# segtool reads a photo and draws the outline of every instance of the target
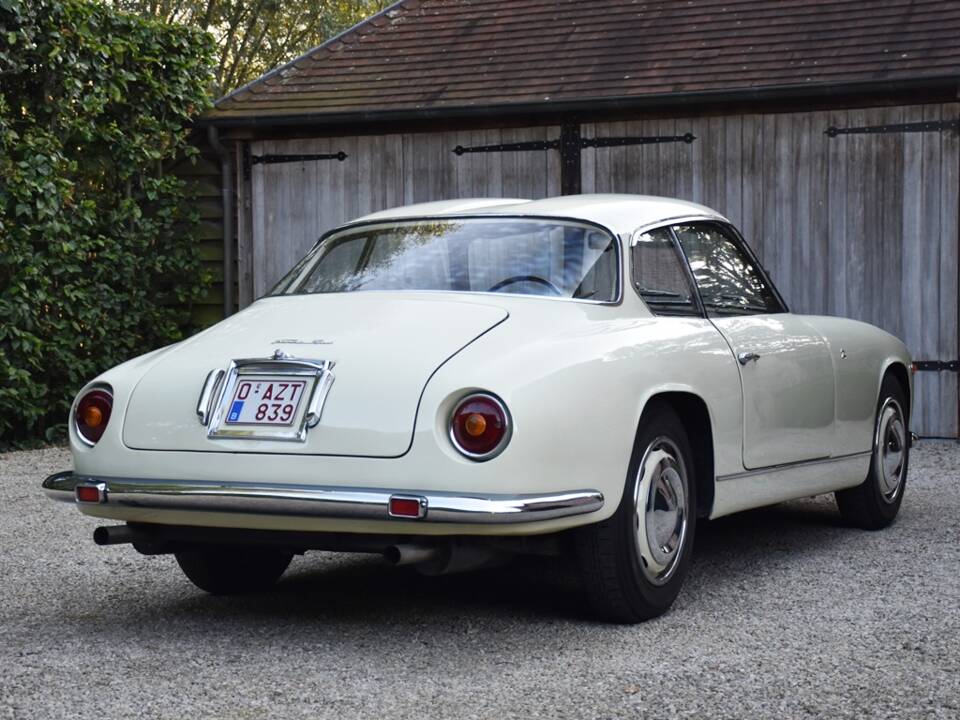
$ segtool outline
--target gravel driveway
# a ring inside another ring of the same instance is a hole
[[[923,441],[914,452],[909,485],[899,520],[888,530],[870,534],[842,527],[831,498],[794,502],[701,525],[691,575],[672,612],[660,619],[634,628],[599,624],[584,614],[576,583],[560,563],[520,561],[509,567],[467,575],[425,578],[366,556],[314,553],[298,558],[273,594],[236,599],[206,597],[181,575],[172,557],[142,557],[128,547],[96,548],[89,537],[96,522],[43,497],[37,486],[45,475],[70,466],[65,450],[0,454],[0,718],[313,718],[700,717],[959,717],[960,707],[960,443]]]

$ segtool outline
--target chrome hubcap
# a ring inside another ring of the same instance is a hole
[[[886,503],[895,501],[899,493],[903,479],[907,440],[905,423],[899,403],[893,397],[887,398],[880,410],[876,427],[874,466],[878,475],[879,488]]]
[[[666,582],[673,573],[684,546],[687,533],[687,518],[686,471],[681,454],[676,446],[668,437],[658,437],[647,447],[639,468],[634,497],[634,524],[636,545],[644,575],[655,584],[660,585]]]

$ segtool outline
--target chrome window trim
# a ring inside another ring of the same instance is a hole
[[[348,223],[328,231],[321,236],[304,258],[291,268],[291,272],[299,267],[296,277],[285,283],[283,277],[264,297],[275,297],[320,295],[324,293],[295,293],[279,290],[280,286],[289,287],[302,277],[309,264],[304,261],[319,250],[321,244],[341,233],[372,226],[450,220],[516,220],[561,222],[593,227],[608,234],[614,245],[616,256],[616,279],[617,283],[614,300],[592,300],[588,299],[544,296],[515,293],[492,293],[485,291],[441,290],[434,289],[412,290],[374,290],[349,292],[432,292],[468,295],[481,295],[503,297],[524,297],[596,305],[619,306],[623,299],[624,272],[623,249],[621,245],[621,236],[605,225],[593,221],[568,216],[483,214],[454,214],[406,217],[392,219],[386,218]],[[326,293],[330,294],[348,294],[346,293]]]
[[[631,240],[630,245],[631,249],[638,241],[639,236],[647,232],[658,229],[665,228],[672,230],[673,226],[687,222],[719,222],[725,224],[730,224],[728,220],[719,215],[697,214],[680,215],[657,220],[640,226],[630,233]]]
[[[688,223],[705,223],[716,224],[731,231],[734,244],[745,253],[759,275],[771,291],[775,300],[780,304],[780,310],[773,312],[767,312],[745,313],[749,315],[761,315],[790,313],[789,309],[785,301],[764,267],[743,236],[731,222],[719,216],[714,217],[706,216],[692,216],[670,221],[670,230],[684,259],[684,264],[688,269],[691,277],[705,317],[710,319],[700,293],[700,289],[686,253],[683,249],[676,231],[676,226]]]
[[[672,225],[658,226],[635,231],[630,238],[628,250],[630,256],[628,273],[630,279],[629,283],[649,313],[654,317],[661,318],[670,317],[706,319],[706,313],[695,278]],[[693,300],[693,312],[686,314],[667,315],[656,312],[645,300],[633,280],[634,261],[633,256],[633,250],[639,243],[639,237],[658,230],[666,230],[670,237],[672,247],[691,290],[691,296]]]
[[[781,307],[780,313],[789,313],[790,311],[788,306],[776,285],[773,282],[768,272],[755,253],[738,228],[731,223],[724,221],[723,225],[733,232],[736,240],[754,264],[761,277],[768,285]]]

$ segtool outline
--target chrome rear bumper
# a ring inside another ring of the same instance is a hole
[[[593,512],[603,507],[604,499],[600,491],[586,490],[544,494],[512,495],[488,495],[427,491],[409,491],[270,483],[251,484],[222,482],[94,477],[63,472],[47,477],[42,486],[48,497],[69,502],[120,507],[310,517],[445,523],[485,524],[534,522]],[[391,499],[419,500],[421,511],[419,518],[391,515]],[[96,500],[89,503],[77,498],[77,487],[96,488]]]

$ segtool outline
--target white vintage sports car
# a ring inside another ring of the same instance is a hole
[[[97,544],[130,543],[143,554],[173,553],[191,582],[212,593],[248,592],[273,585],[296,554],[312,549],[374,552],[432,574],[470,569],[520,553],[571,553],[582,571],[586,593],[595,612],[611,620],[634,623],[667,611],[688,572],[697,521],[804,496],[834,491],[843,518],[861,528],[878,529],[893,521],[903,498],[910,444],[911,362],[903,343],[879,329],[846,319],[792,315],[737,230],[715,211],[692,203],[652,197],[595,194],[538,200],[475,199],[429,203],[375,213],[331,231],[269,294],[246,309],[182,343],[136,358],[103,374],[80,391],[69,419],[74,470],[49,477],[42,485],[52,497],[73,501],[85,515],[124,522],[95,530]]]

